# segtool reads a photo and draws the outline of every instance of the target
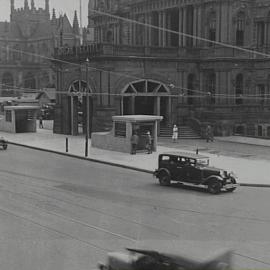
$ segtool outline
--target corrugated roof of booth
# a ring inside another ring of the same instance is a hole
[[[112,117],[113,121],[131,122],[139,122],[156,121],[161,121],[163,118],[163,116],[151,115],[124,115],[122,116],[114,116]]]

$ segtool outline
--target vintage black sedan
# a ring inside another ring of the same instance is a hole
[[[158,169],[154,171],[154,176],[158,178],[160,185],[166,186],[170,185],[172,181],[180,182],[184,184],[186,183],[194,185],[202,185],[207,187],[208,191],[213,194],[217,194],[224,190],[231,192],[235,190],[237,186],[236,177],[232,172],[230,173],[224,170],[209,166],[209,157],[201,155],[189,153],[177,152],[172,152],[168,153],[164,153],[159,155],[158,165]]]

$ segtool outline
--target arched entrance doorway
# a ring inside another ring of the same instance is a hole
[[[70,112],[71,130],[71,134],[74,135],[86,134],[87,116],[87,108],[89,106],[88,114],[89,116],[89,134],[91,134],[92,130],[93,107],[93,101],[91,95],[91,90],[89,86],[85,81],[80,80],[76,80],[70,85],[68,90],[69,96]],[[87,98],[89,102],[87,107]]]
[[[161,123],[162,125],[166,125],[170,124],[171,116],[171,96],[170,91],[166,85],[160,82],[152,80],[139,80],[130,83],[126,85],[122,92],[121,105],[121,115],[158,115],[163,116],[163,120]]]

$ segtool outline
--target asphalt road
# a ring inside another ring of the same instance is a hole
[[[208,257],[225,249],[234,249],[234,265],[236,269],[270,269],[270,236],[269,232],[270,218],[269,204],[270,198],[270,189],[241,187],[233,193],[226,193],[215,196],[198,189],[184,188],[180,186],[160,187],[151,175],[103,165],[43,152],[17,147],[10,145],[8,151],[0,151],[0,261],[1,269],[10,270],[84,270],[94,269],[97,262],[105,259],[108,251],[121,250],[127,247],[140,247],[172,251],[202,257]]]

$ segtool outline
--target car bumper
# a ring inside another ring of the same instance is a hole
[[[230,189],[239,187],[239,184],[233,183],[229,183],[223,186],[223,188],[227,190]]]

